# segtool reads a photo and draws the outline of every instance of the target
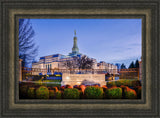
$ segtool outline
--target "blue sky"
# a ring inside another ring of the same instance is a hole
[[[73,45],[74,30],[76,30],[77,34],[78,41],[78,45],[80,53],[88,55],[90,57],[97,59],[98,63],[100,61],[104,61],[108,63],[125,63],[127,67],[128,66],[132,60],[140,59],[141,55],[141,29],[141,19],[31,19],[31,23],[35,32],[35,41],[39,47],[38,55],[36,59],[38,60],[39,58],[40,57],[59,53],[60,54],[69,55],[67,54],[71,52]]]

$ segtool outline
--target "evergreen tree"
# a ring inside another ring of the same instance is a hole
[[[135,68],[139,68],[139,63],[138,58],[135,63]]]
[[[126,69],[126,65],[125,67],[124,63],[122,63],[121,68],[122,69]]]
[[[135,65],[133,61],[132,61],[130,65],[129,64],[129,68],[135,68]]]
[[[120,70],[121,66],[122,65],[118,63],[114,64],[116,65],[118,70]]]

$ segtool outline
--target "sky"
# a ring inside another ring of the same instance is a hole
[[[31,19],[30,21],[35,33],[34,40],[35,38],[35,43],[39,46],[38,53],[36,60],[39,60],[40,57],[55,54],[61,54],[68,55],[72,50],[73,44],[74,30],[76,30],[77,41],[79,50],[79,52],[97,60],[97,62],[101,61],[105,61],[107,63],[114,63],[112,64],[118,63],[122,64],[123,63],[128,67],[131,62],[131,61],[135,61],[136,59],[140,59],[141,55],[142,31],[142,20],[140,19]]]

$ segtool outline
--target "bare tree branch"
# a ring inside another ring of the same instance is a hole
[[[20,19],[19,22],[19,58],[23,59],[22,64],[22,66],[27,66],[28,64],[32,64],[31,63],[37,55],[38,51],[38,47],[35,45],[34,38],[33,38],[35,34],[35,33],[30,23],[30,20],[28,19]]]
[[[78,68],[79,69],[92,69],[92,67],[94,63],[94,61],[85,55],[81,57],[73,57],[73,60],[69,60],[64,63],[64,66],[70,69]]]

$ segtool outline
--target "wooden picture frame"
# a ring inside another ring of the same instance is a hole
[[[160,51],[159,47],[160,43],[159,38],[159,19],[159,10],[160,0],[98,0],[100,1],[90,0],[85,1],[83,0],[65,0],[67,1],[59,0],[0,0],[1,9],[0,10],[1,15],[0,26],[1,26],[0,33],[1,38],[0,39],[0,56],[1,54],[0,61],[0,78],[1,90],[0,95],[1,101],[1,117],[155,117],[159,118],[159,77],[159,66],[160,66],[159,62],[160,56],[159,51]],[[19,72],[18,53],[19,55],[18,44],[18,24],[17,22],[19,18],[141,18],[142,20],[142,83],[142,98],[139,100],[98,100],[19,100],[18,93],[19,86],[18,81]]]

